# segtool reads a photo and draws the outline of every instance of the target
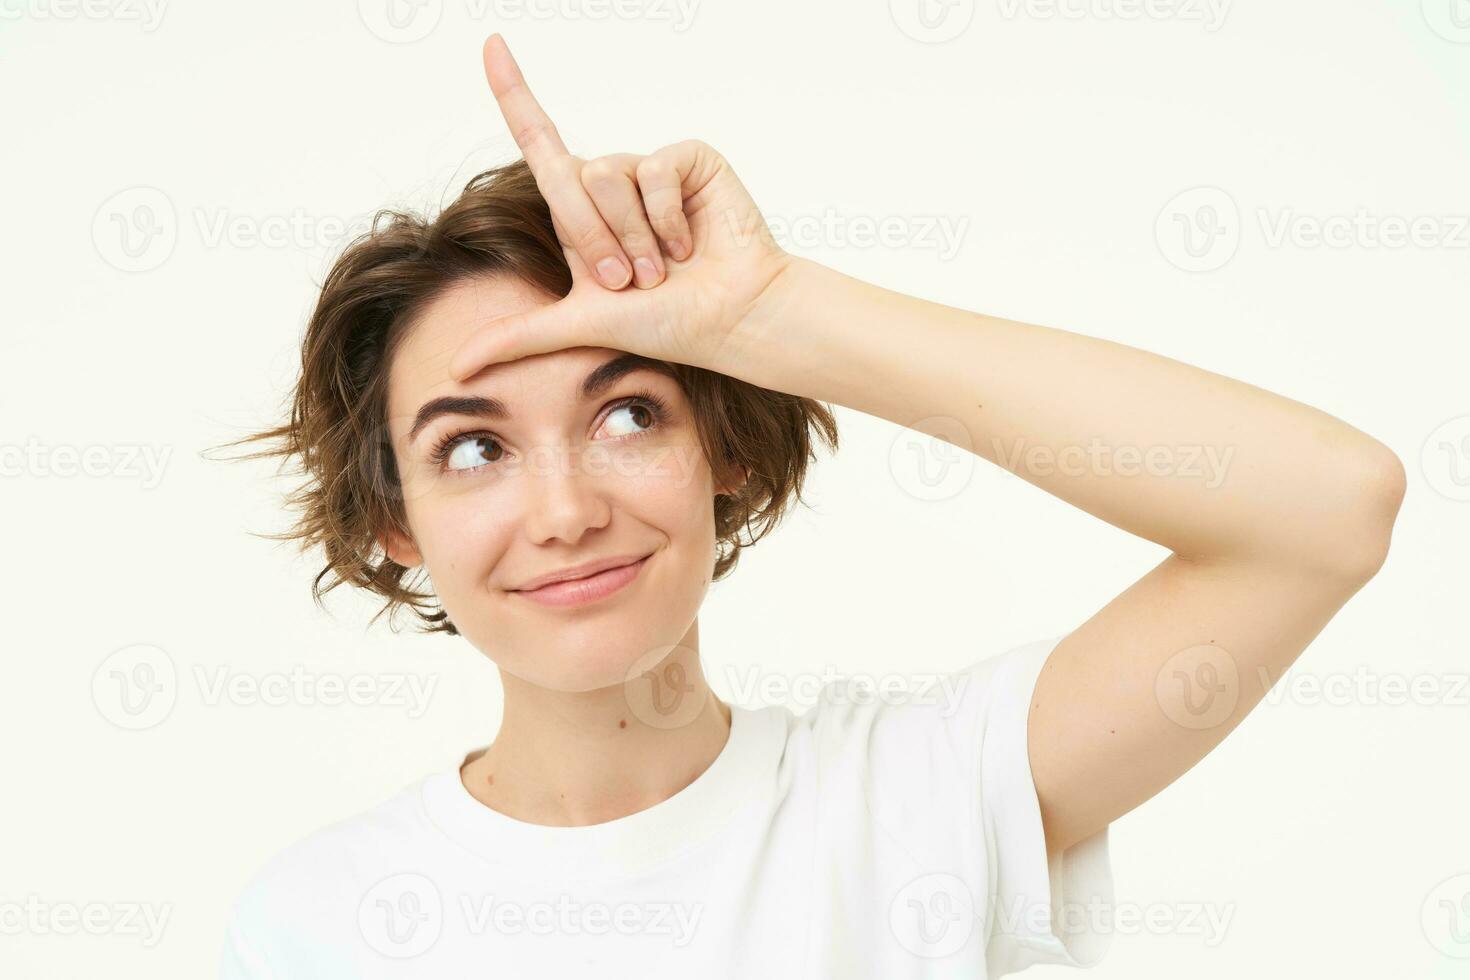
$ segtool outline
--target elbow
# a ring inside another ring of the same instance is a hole
[[[1407,487],[1406,471],[1401,459],[1385,445],[1375,442],[1360,468],[1356,470],[1361,502],[1357,517],[1342,539],[1343,569],[1354,581],[1365,582],[1375,576],[1385,563],[1389,552],[1393,530]]]

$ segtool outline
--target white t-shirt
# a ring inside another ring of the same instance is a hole
[[[269,861],[235,903],[223,954],[223,978],[381,978],[713,978],[995,978],[1038,962],[1091,967],[1107,952],[1113,889],[1107,827],[1049,864],[1027,749],[1027,716],[1036,678],[1059,636],[1030,642],[942,678],[953,687],[910,685],[902,703],[882,684],[860,699],[844,681],[829,681],[814,704],[799,715],[783,704],[752,708],[733,703],[729,739],[709,768],[684,789],[653,807],[609,822],[577,828],[523,823],[481,804],[462,786],[457,763],[414,784],[379,806],[313,833]]]

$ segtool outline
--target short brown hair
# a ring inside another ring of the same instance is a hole
[[[287,421],[223,446],[264,441],[275,445],[239,458],[296,457],[306,481],[284,500],[301,513],[289,532],[257,536],[297,542],[302,552],[320,543],[327,558],[311,589],[315,601],[346,582],[384,597],[390,626],[398,606],[412,607],[425,632],[459,633],[432,596],[405,579],[410,569],[389,559],[378,538],[387,528],[409,534],[396,463],[386,433],[388,364],[409,323],[444,290],[465,280],[506,273],[558,298],[569,293],[573,281],[546,204],[524,160],[473,176],[460,195],[432,220],[404,210],[380,209],[366,232],[349,243],[330,269],[303,337],[301,373],[290,395]],[[814,437],[835,451],[839,442],[835,419],[827,404],[760,387],[715,372],[661,360],[655,363],[678,382],[689,399],[702,447],[716,474],[746,472],[746,482],[733,494],[717,494],[713,503],[717,549],[712,581],[726,577],[736,565],[740,549],[755,543],[778,523],[793,500],[799,502],[808,464],[816,460]]]

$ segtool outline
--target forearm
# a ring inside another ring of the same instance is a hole
[[[732,363],[752,383],[852,408],[909,427],[928,429],[923,420],[941,416],[969,435],[965,448],[1101,519],[1197,561],[1242,557],[1298,560],[1325,567],[1355,565],[1383,547],[1396,503],[1391,501],[1402,467],[1385,446],[1338,418],[1263,389],[1136,348],[1062,330],[985,316],[886,290],[806,260],[796,258],[734,337]]]

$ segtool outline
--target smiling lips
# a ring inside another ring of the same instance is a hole
[[[549,583],[539,588],[512,590],[513,594],[520,595],[544,605],[557,606],[575,606],[594,602],[621,590],[639,575],[649,555],[627,564],[607,569],[583,577]]]

